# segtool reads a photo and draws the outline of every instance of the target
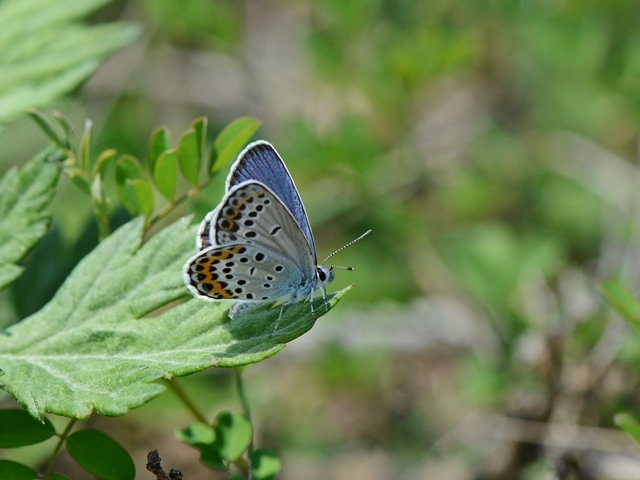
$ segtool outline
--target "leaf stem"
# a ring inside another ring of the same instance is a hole
[[[147,221],[146,226],[146,231],[150,230],[153,226],[165,217],[172,211],[180,204],[189,198],[194,196],[201,191],[203,187],[195,186],[189,190],[183,195],[176,200],[168,203],[157,213]]]
[[[242,368],[238,367],[233,369],[236,387],[242,406],[243,412],[252,427],[250,442],[248,448],[248,480],[252,480],[252,464],[251,457],[254,450],[253,427],[251,416],[250,407],[244,388],[242,377]]]
[[[197,406],[190,397],[179,382],[175,377],[174,377],[166,382],[168,385],[174,392],[187,408],[195,417],[198,421],[207,425],[209,424],[209,422],[204,414]]]
[[[53,469],[54,463],[57,456],[64,443],[68,437],[72,429],[75,425],[78,419],[70,419],[69,423],[63,432],[60,436],[59,440],[50,458],[46,468],[44,474],[43,478],[46,480],[50,475]]]

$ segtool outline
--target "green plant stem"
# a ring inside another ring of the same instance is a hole
[[[188,409],[195,417],[199,422],[209,425],[209,422],[204,414],[200,410],[189,396],[182,386],[180,384],[178,380],[174,377],[166,382],[168,385]]]
[[[78,419],[70,419],[69,423],[63,432],[60,436],[59,440],[50,458],[46,468],[44,474],[43,478],[46,480],[51,474],[54,464],[56,458],[62,446],[68,437],[72,429],[76,423]]]
[[[157,214],[152,217],[147,221],[145,230],[148,231],[157,223],[165,217],[172,211],[180,204],[185,201],[189,198],[194,196],[201,191],[201,189],[204,187],[196,186],[187,191],[185,194],[176,200],[165,205]]]
[[[251,437],[248,449],[248,455],[247,468],[248,480],[252,480],[252,466],[251,457],[254,451],[253,428],[251,417],[250,406],[247,398],[245,392],[242,377],[242,368],[238,367],[233,369],[237,392],[241,402],[244,414],[249,422],[251,423],[252,427]]]

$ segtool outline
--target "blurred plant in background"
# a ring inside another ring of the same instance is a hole
[[[256,136],[271,141],[282,154],[302,194],[322,256],[371,227],[373,235],[336,257],[336,263],[357,267],[355,272],[339,272],[334,289],[357,283],[339,307],[281,353],[245,372],[259,439],[281,453],[284,478],[450,479],[639,478],[637,446],[614,423],[614,416],[623,411],[638,415],[640,342],[610,307],[612,303],[628,322],[636,319],[632,297],[640,289],[637,160],[640,116],[640,32],[636,4],[624,1],[554,1],[487,2],[352,0],[237,2],[217,0],[121,0],[108,3],[93,20],[137,22],[145,31],[142,40],[108,61],[71,97],[54,105],[76,126],[92,118],[95,152],[107,149],[146,159],[149,137],[159,124],[181,133],[196,117],[207,116],[209,139],[236,117],[253,116],[264,124]],[[38,310],[99,238],[91,207],[67,181],[58,188],[51,231],[25,262],[26,272],[0,299],[3,326]],[[156,419],[159,414],[169,427],[185,424],[171,414],[171,400],[164,396],[117,422],[102,418],[94,421],[113,433],[125,423],[147,433],[127,439],[130,450],[157,448],[190,478],[199,476],[195,453],[174,449],[175,439],[160,436]],[[1,168],[23,163],[47,142],[33,124],[21,119],[3,125]],[[227,371],[208,372],[184,383],[201,397],[205,411],[229,404]],[[219,178],[175,216],[193,212],[199,219],[217,204],[224,188]],[[130,218],[116,202],[108,210],[114,227]],[[615,418],[632,434],[633,417]],[[105,190],[116,190],[114,175],[106,174]],[[0,119],[16,115],[0,105]],[[614,280],[602,292],[599,285],[603,279]],[[14,41],[26,42],[16,27]]]

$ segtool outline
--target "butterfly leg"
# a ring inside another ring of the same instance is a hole
[[[314,310],[313,302],[314,296],[315,291],[312,291],[309,299],[311,314],[315,322],[317,319]]]
[[[328,312],[328,304],[326,300],[326,288],[323,286],[320,287],[323,301],[325,305],[326,312]]]
[[[282,305],[280,309],[279,316],[273,329],[269,337],[270,338],[276,333],[280,320],[281,320],[284,308],[285,305]]]

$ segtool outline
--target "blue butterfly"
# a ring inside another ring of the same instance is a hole
[[[196,241],[199,252],[187,261],[183,270],[185,285],[194,296],[208,300],[219,301],[231,300],[237,302],[230,311],[231,318],[253,305],[269,302],[282,306],[308,299],[315,319],[312,300],[319,289],[326,304],[326,285],[334,279],[333,266],[318,265],[314,240],[307,215],[293,180],[281,158],[272,145],[265,141],[258,141],[246,146],[233,165],[226,182],[226,192],[219,206],[207,215],[200,225]],[[362,238],[366,233],[343,248]]]

